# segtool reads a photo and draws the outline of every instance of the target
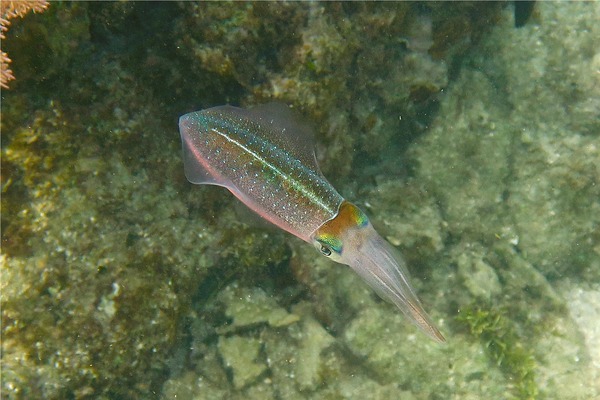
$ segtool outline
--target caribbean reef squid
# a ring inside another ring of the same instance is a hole
[[[364,212],[341,196],[321,173],[315,156],[312,130],[285,104],[270,103],[249,109],[221,106],[189,113],[180,117],[179,126],[183,149],[185,177],[193,184],[210,184],[225,187],[251,210],[280,228],[315,246],[322,255],[335,261],[349,266],[383,298],[394,304],[427,335],[439,342],[446,341],[424,310],[408,280],[408,275],[403,260],[393,247],[376,232]]]

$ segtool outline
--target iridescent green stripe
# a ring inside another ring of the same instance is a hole
[[[227,132],[231,132],[249,142],[255,141],[258,146],[265,146],[269,148],[267,154],[274,156],[268,158],[278,162],[270,161],[248,146],[240,141],[235,139],[231,134],[222,132],[217,128],[212,127],[210,130],[253,157],[269,170],[281,178],[290,185],[290,188],[297,192],[314,204],[325,210],[331,217],[337,213],[339,204],[339,196],[335,190],[327,190],[331,186],[323,178],[311,170],[304,167],[302,163],[287,153],[277,148],[266,141],[232,123],[229,123],[220,117],[217,121],[216,117],[214,121],[207,121],[211,125],[219,125]],[[300,170],[309,177],[308,181],[308,185],[295,178],[292,174],[295,170]],[[309,186],[312,182],[322,189],[323,193],[319,194]]]

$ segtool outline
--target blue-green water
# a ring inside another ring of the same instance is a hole
[[[528,23],[515,29],[512,3],[73,3],[52,3],[44,12],[11,19],[2,44],[15,77],[2,92],[2,252],[1,265],[2,351],[1,391],[6,399],[301,399],[592,399],[600,397],[600,59],[598,48],[600,3],[537,2]],[[405,255],[419,298],[448,341],[440,346],[419,333],[394,307],[380,300],[349,268],[334,264],[291,235],[251,221],[226,189],[190,185],[184,177],[177,121],[184,113],[222,104],[249,106],[275,100],[291,105],[315,126],[318,160],[324,174],[344,197],[363,208],[379,232]]]

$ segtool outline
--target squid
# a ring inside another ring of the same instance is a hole
[[[320,254],[336,262],[350,266],[379,296],[393,304],[424,333],[437,342],[446,341],[424,310],[410,283],[405,263],[396,250],[376,232],[365,213],[342,197],[321,173],[315,154],[314,136],[311,128],[286,105],[279,103],[269,103],[257,107],[246,109],[225,105],[189,113],[179,117],[179,128],[182,142],[185,177],[193,184],[207,184],[225,187],[244,204],[261,217],[280,228],[313,245]]]

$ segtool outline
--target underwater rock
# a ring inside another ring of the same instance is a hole
[[[230,337],[220,337],[218,343],[219,351],[222,357],[226,367],[232,369],[234,388],[240,389],[257,379],[267,368],[266,362],[259,360],[261,346],[261,342],[256,339],[236,336]]]
[[[173,90],[190,92],[189,99],[206,98],[208,93],[217,93],[216,85],[231,85],[238,91],[242,87],[247,94],[231,100],[235,105],[260,103],[277,100],[294,105],[307,114],[319,129],[320,139],[317,154],[324,172],[334,171],[338,177],[348,177],[355,157],[353,149],[357,148],[373,157],[380,157],[382,152],[392,154],[393,150],[386,145],[400,138],[406,140],[408,133],[426,119],[439,93],[447,84],[446,60],[432,58],[428,53],[433,34],[432,20],[440,21],[445,13],[443,7],[418,6],[414,3],[285,3],[266,6],[260,3],[234,3],[227,5],[182,3],[181,7],[188,16],[176,27],[178,56],[183,60],[190,60],[184,68],[190,71],[181,75],[198,83],[195,87],[186,87],[184,82]],[[447,48],[452,46],[452,40],[446,40]]]
[[[590,285],[590,287],[571,287],[571,285],[566,285],[562,291],[566,299],[571,314],[585,338],[590,354],[591,360],[594,367],[591,372],[594,376],[593,380],[596,381],[600,378],[600,287],[597,285]]]
[[[492,267],[481,258],[474,258],[463,253],[457,257],[458,274],[473,297],[482,298],[489,301],[492,297],[500,294],[502,290],[497,274]]]
[[[541,396],[569,399],[599,397],[592,335],[583,327],[595,314],[584,307],[596,297],[587,291],[577,296],[582,281],[599,281],[599,152],[598,3],[537,3],[537,19],[516,30],[510,8],[463,3],[453,12],[450,4],[390,3],[265,3],[182,3],[161,5],[174,16],[170,25],[144,3],[94,5],[101,15],[89,15],[86,3],[57,3],[37,17],[34,31],[2,43],[23,63],[13,92],[2,92],[2,391],[8,398],[144,398],[152,396],[211,399],[332,398],[507,398],[515,394],[513,378],[491,359],[485,345],[451,317],[471,301],[484,298],[504,314],[517,339],[513,346],[530,348],[535,359],[533,375]],[[183,178],[174,120],[185,111],[221,103],[258,103],[274,98],[296,105],[318,126],[318,154],[327,175],[347,198],[364,199],[373,221],[407,256],[410,271],[426,278],[416,289],[442,325],[451,345],[440,348],[421,340],[391,306],[377,299],[349,270],[317,259],[313,249],[295,251],[289,263],[297,282],[276,285],[277,301],[260,285],[238,289],[253,300],[247,308],[235,293],[230,274],[253,275],[288,258],[284,238],[247,233],[231,210],[225,191],[192,189]],[[223,294],[218,279],[207,293],[197,291],[214,275],[226,278]],[[430,25],[430,30],[410,26],[415,19]],[[20,45],[39,40],[44,50]],[[555,287],[568,277],[568,293]],[[292,285],[294,296],[281,300]],[[158,28],[149,41],[146,29]],[[234,349],[248,349],[247,355],[235,354]],[[499,293],[491,269],[502,287]]]
[[[322,354],[325,349],[335,343],[335,338],[330,335],[316,320],[306,313],[302,321],[302,330],[296,358],[298,358],[296,379],[298,385],[301,390],[314,390],[318,386],[322,384],[323,378],[322,373],[325,368],[324,365],[325,359]]]
[[[450,263],[449,279],[457,272],[462,285],[481,288],[465,265],[475,265],[480,260],[493,269],[501,288],[487,287],[488,295],[473,289],[467,298],[450,286],[446,295],[464,305],[470,297],[488,297],[492,307],[507,307],[510,323],[526,334],[520,337],[535,355],[535,387],[522,386],[523,393],[551,393],[558,398],[594,398],[600,391],[597,384],[590,384],[588,349],[566,309],[566,300],[557,292],[558,280],[597,281],[600,255],[597,227],[600,222],[600,155],[597,143],[600,130],[600,108],[593,105],[600,96],[597,74],[593,73],[599,58],[593,44],[599,26],[592,22],[600,13],[599,3],[539,3],[539,25],[529,24],[517,29],[509,29],[509,20],[491,30],[480,42],[482,53],[473,54],[464,64],[457,78],[448,89],[432,128],[408,150],[416,165],[415,177],[439,206],[446,227],[448,259],[443,264]],[[480,248],[479,257],[464,251],[470,248]],[[570,393],[568,387],[582,388],[580,393]],[[582,369],[587,371],[578,375],[569,372]]]
[[[300,320],[299,316],[288,312],[277,304],[273,298],[268,297],[266,293],[260,288],[249,288],[239,287],[234,283],[218,293],[218,301],[225,304],[225,312],[228,317],[232,319],[232,323],[224,327],[219,329],[219,333],[225,333],[228,331],[263,323],[275,328],[287,326]]]

